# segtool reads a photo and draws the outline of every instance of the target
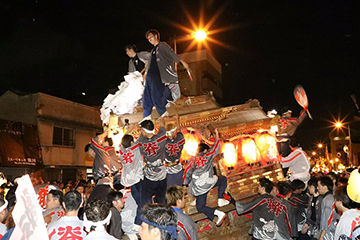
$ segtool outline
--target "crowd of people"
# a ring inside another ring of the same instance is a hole
[[[252,239],[276,239],[283,240],[287,239],[312,240],[314,239],[327,240],[359,239],[360,211],[360,204],[351,200],[348,195],[346,188],[348,175],[340,176],[332,173],[327,175],[323,174],[319,174],[312,176],[308,182],[306,187],[303,181],[296,179],[290,182],[282,181],[275,183],[266,178],[260,179],[258,189],[259,196],[247,203],[236,202],[236,210],[238,214],[243,214],[249,212],[253,213],[252,229],[248,232],[253,236]]]
[[[207,176],[205,183],[210,186],[201,185],[193,186],[180,184],[176,185],[164,186],[164,199],[157,197],[162,191],[155,191],[149,203],[141,199],[135,202],[139,204],[132,221],[132,232],[124,231],[124,221],[127,221],[122,214],[127,201],[126,195],[131,198],[132,189],[122,184],[128,180],[115,179],[109,191],[100,188],[100,193],[96,197],[90,198],[97,186],[107,185],[99,182],[95,185],[91,180],[87,182],[83,180],[75,182],[69,181],[66,185],[58,182],[48,183],[42,183],[36,174],[31,174],[32,182],[49,188],[44,207],[43,214],[50,239],[137,239],[137,235],[144,239],[197,239],[198,231],[192,218],[184,213],[187,192],[195,196],[198,211],[203,212],[209,219],[213,220],[217,210],[206,206],[206,197],[211,187],[218,186],[219,194],[224,193],[226,188],[226,180],[221,180],[222,176],[214,182]],[[287,239],[310,240],[316,239],[325,240],[339,240],[360,239],[360,203],[354,202],[347,194],[348,171],[338,175],[332,172],[326,175],[321,173],[313,174],[307,183],[297,179],[290,181],[273,182],[266,178],[259,178],[258,183],[258,196],[248,202],[235,201],[231,196],[227,195],[227,199],[235,205],[237,214],[242,215],[252,212],[252,224],[248,233],[253,240],[262,239],[274,239],[283,240]],[[9,189],[5,197],[0,197],[0,239],[5,240],[10,239],[15,226],[11,213],[16,202],[14,194],[15,185]],[[211,153],[216,154],[216,143],[211,147],[202,146],[197,156],[209,157]],[[143,188],[148,188],[141,179],[131,186],[141,183],[134,191],[141,195]],[[194,172],[200,171],[195,162],[186,172],[192,172],[190,176],[200,176]],[[138,144],[129,138],[131,143],[129,147]],[[204,170],[209,174],[213,170]],[[199,196],[195,191],[200,191]]]

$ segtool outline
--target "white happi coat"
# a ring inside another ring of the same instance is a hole
[[[132,196],[131,191],[130,189],[122,189],[121,192],[123,193],[123,197],[125,204],[124,203],[124,208],[120,211],[122,222],[122,230],[123,230],[125,234],[135,234],[134,227],[134,223],[138,206]]]
[[[83,229],[83,222],[76,216],[65,216],[60,219],[50,224],[48,227],[49,240],[71,239],[78,240],[82,240],[84,239],[86,234],[85,233]]]
[[[48,209],[44,210],[42,214],[43,214],[43,218],[44,217],[48,215],[52,216],[51,217],[51,223],[50,221],[49,225],[57,221],[62,218],[65,214],[65,213],[64,209],[60,206],[58,207],[56,207],[52,209]]]
[[[298,179],[304,182],[305,183],[307,183],[310,178],[310,172],[309,174],[310,167],[310,163],[304,151],[300,148],[296,148],[295,150],[290,153],[287,157],[282,157],[280,162],[283,168],[288,168],[291,172],[290,181],[292,181],[296,179]]]

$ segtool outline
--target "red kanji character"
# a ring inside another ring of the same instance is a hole
[[[126,152],[128,153],[125,153],[122,155],[123,159],[125,162],[126,163],[131,163],[133,162],[132,158],[134,157],[134,154],[130,152]]]
[[[49,235],[49,239],[51,240],[52,237],[56,232],[54,228],[53,230]]]
[[[200,167],[204,167],[207,160],[203,157],[201,155],[200,157],[196,157],[195,162],[195,163],[198,168]]]
[[[177,156],[177,154],[180,150],[180,147],[179,149],[178,144],[169,144],[171,143],[167,144],[167,152],[168,152],[170,156]]]
[[[351,229],[351,233],[350,238],[352,238],[352,233],[355,227],[360,225],[360,216],[356,217],[352,222]]]
[[[283,129],[285,129],[289,124],[288,120],[280,119],[281,127]]]
[[[279,202],[275,199],[267,199],[267,204],[268,204],[267,206],[272,213],[273,211],[276,216],[277,216],[283,211],[283,207],[285,207]]]
[[[48,184],[45,188],[40,188],[38,194],[38,199],[39,203],[42,208],[45,208],[46,203],[45,200],[48,194],[49,190],[48,188],[49,188]]]
[[[57,214],[58,217],[60,218],[64,216],[65,215],[64,211],[58,211]]]
[[[83,238],[81,235],[81,228],[78,226],[73,229],[72,226],[66,226],[66,229],[62,227],[59,227],[58,229],[58,233],[57,233],[59,236],[62,235],[60,239],[58,240],[83,240]]]
[[[147,151],[148,156],[156,155],[156,153],[159,148],[155,142],[151,142],[149,143],[144,143],[143,145],[144,147],[146,153]]]

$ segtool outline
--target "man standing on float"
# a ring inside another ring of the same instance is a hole
[[[130,45],[126,45],[125,48],[126,53],[130,59],[129,62],[128,67],[128,71],[129,73],[137,71],[141,73],[141,74],[145,74],[145,72],[148,62],[150,59],[150,53],[146,51],[136,52],[136,45],[134,44],[128,44]]]
[[[150,120],[152,109],[154,105],[158,113],[161,117],[167,116],[166,106],[169,101],[176,101],[180,96],[180,90],[178,82],[178,76],[175,67],[175,63],[181,62],[187,71],[189,68],[188,64],[179,58],[166,42],[160,42],[160,33],[154,29],[146,31],[146,38],[154,47],[151,52],[151,57],[149,67],[146,74],[146,79],[143,100],[143,107],[144,111],[143,114],[144,120]]]

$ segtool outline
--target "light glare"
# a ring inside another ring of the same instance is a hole
[[[235,166],[235,165],[237,161],[237,152],[233,143],[225,143],[222,148],[222,152],[224,155],[224,160],[225,164],[227,167],[231,167]]]
[[[336,128],[340,128],[344,125],[340,122],[336,122],[335,125]]]
[[[194,35],[194,36],[197,41],[201,41],[205,39],[207,37],[207,33],[203,30],[199,30],[195,32]]]

